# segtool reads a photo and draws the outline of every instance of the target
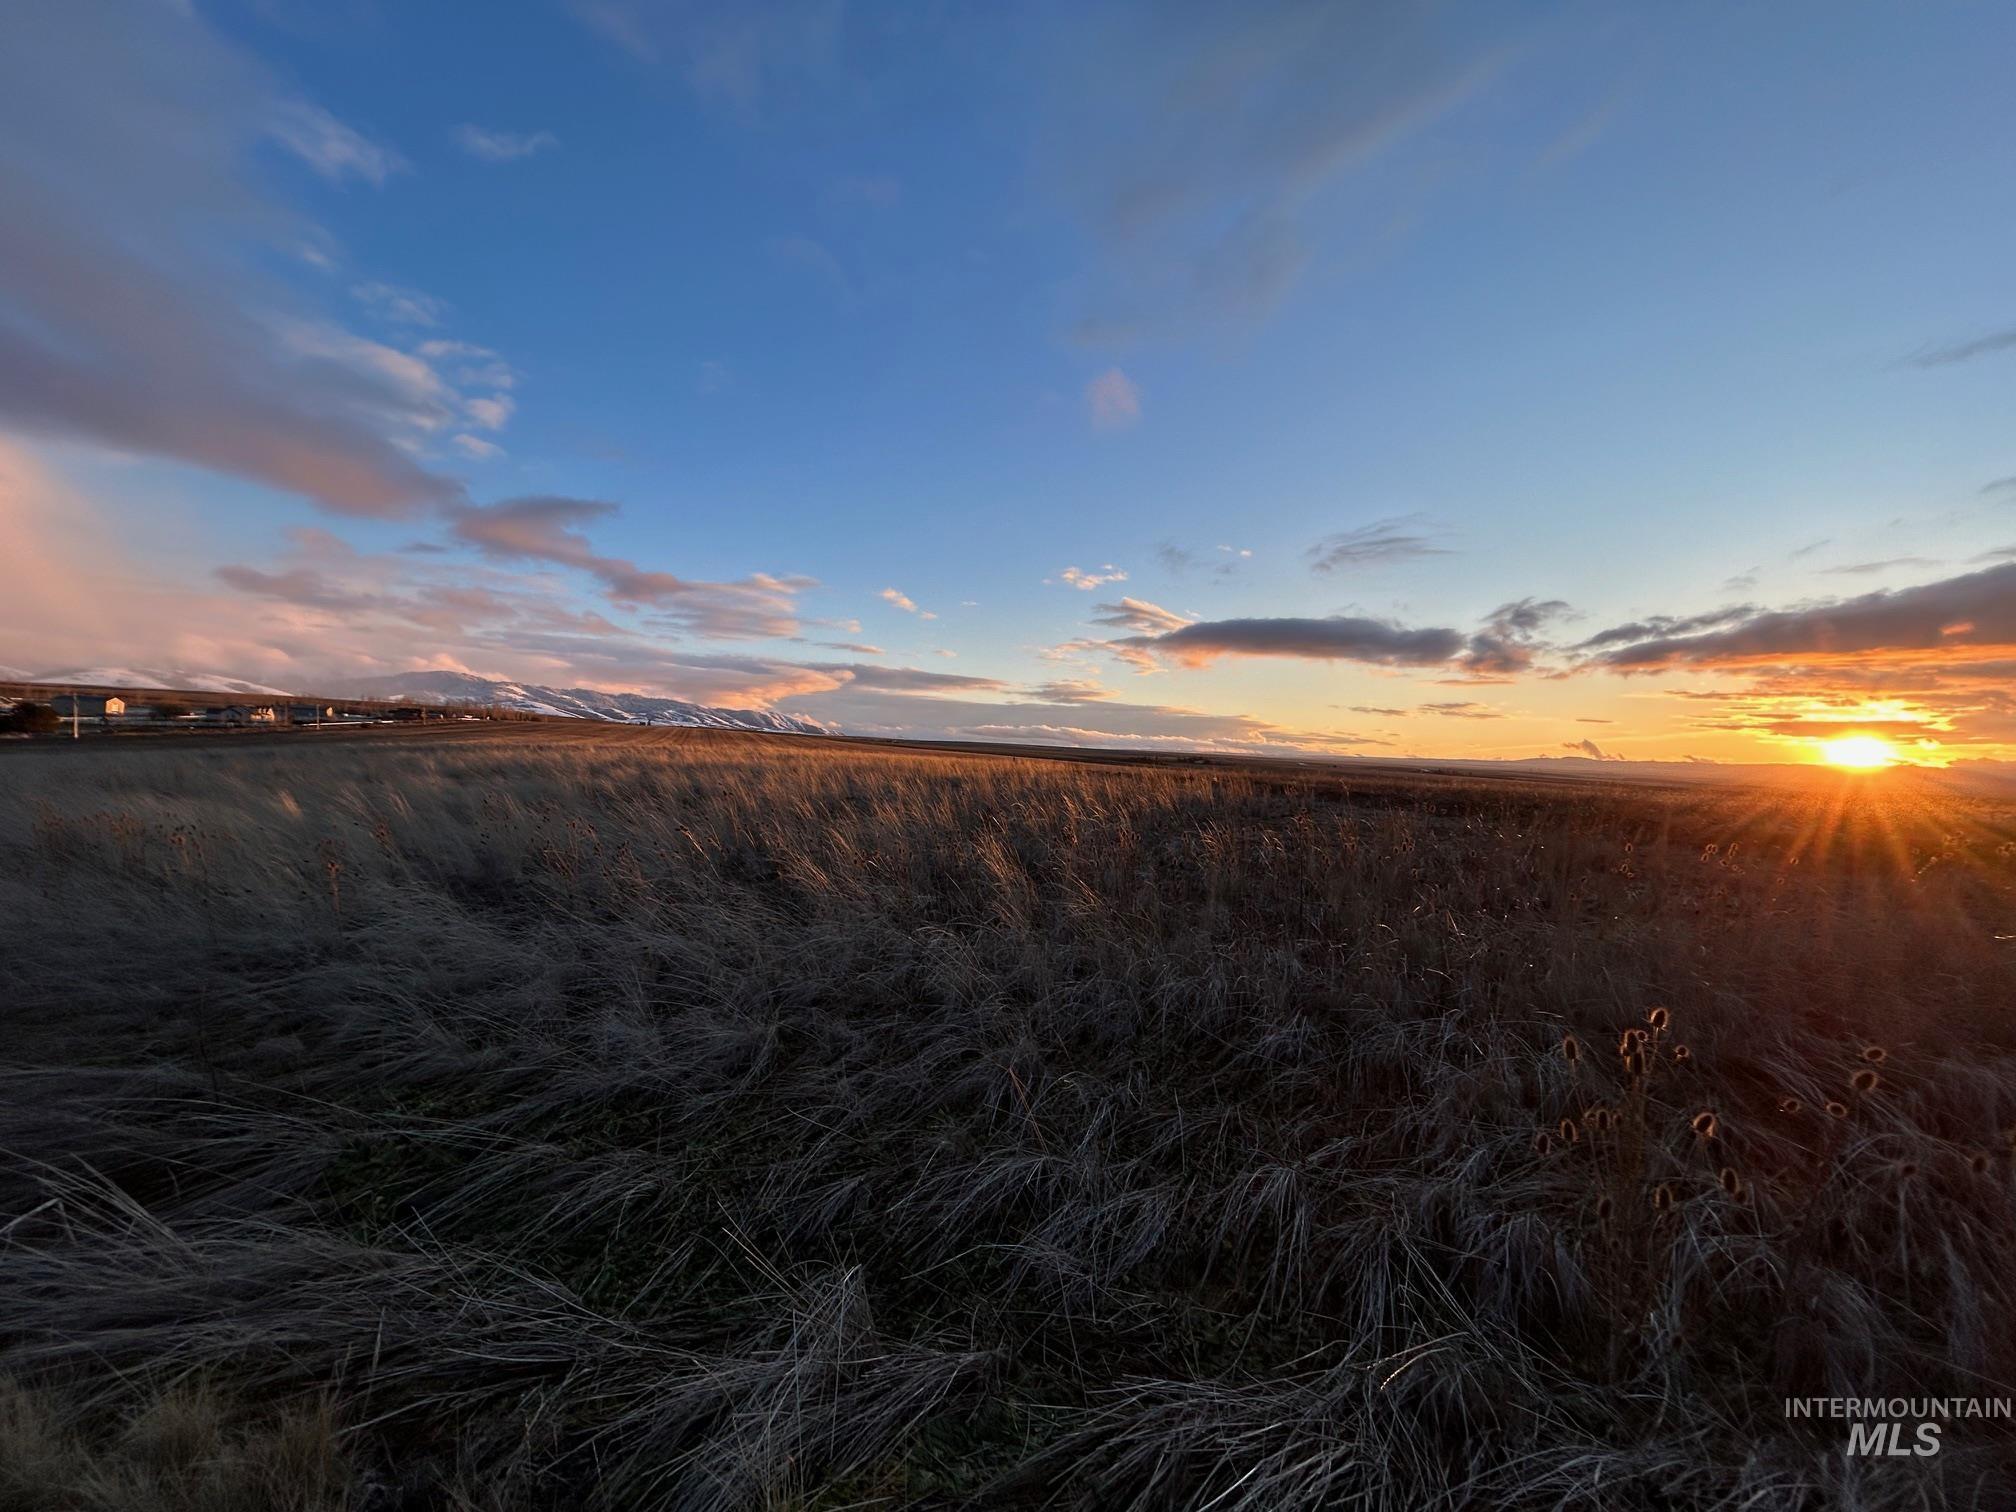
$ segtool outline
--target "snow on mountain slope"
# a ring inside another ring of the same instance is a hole
[[[581,688],[566,689],[504,681],[442,669],[318,684],[313,692],[334,697],[401,699],[415,702],[496,705],[536,714],[612,721],[792,733],[825,733],[825,727],[811,719],[764,710],[728,709],[675,699]]]
[[[184,669],[103,667],[90,667],[41,673],[25,680],[43,683],[142,689],[164,689],[275,696],[286,696],[290,690],[212,673],[194,672]]]

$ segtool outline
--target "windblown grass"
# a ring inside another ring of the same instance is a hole
[[[0,1508],[172,1506],[204,1464],[294,1508],[742,1508],[983,1504],[1219,1508],[1995,1507],[2016,1473],[2006,1428],[1951,1428],[1936,1459],[1846,1459],[1840,1424],[1785,1421],[1787,1395],[2015,1395],[2016,818],[1882,781],[1776,793],[1447,784],[1207,766],[1093,766],[755,738],[533,727],[450,741],[23,754],[0,759],[0,1374]],[[209,1448],[166,1467],[143,1426],[165,1415]]]

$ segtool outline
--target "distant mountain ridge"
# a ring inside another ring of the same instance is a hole
[[[11,680],[58,685],[228,693],[289,697],[289,690],[222,675],[178,669],[97,666],[23,675]]]
[[[313,691],[335,697],[407,700],[426,703],[469,703],[498,706],[541,715],[633,723],[804,734],[828,734],[827,727],[812,719],[764,710],[724,708],[677,699],[582,688],[563,688],[490,679],[471,674],[444,669],[319,683]]]

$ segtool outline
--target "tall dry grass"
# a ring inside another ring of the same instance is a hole
[[[988,1504],[1158,1508],[1994,1507],[2016,1471],[2006,1439],[1956,1424],[1933,1460],[1846,1459],[1840,1425],[1785,1421],[1786,1395],[2016,1395],[2016,1224],[2008,1131],[2016,1122],[2016,822],[2007,810],[1870,784],[1773,793],[1438,783],[1205,766],[1138,768],[872,750],[832,743],[539,728],[462,739],[15,754],[0,760],[0,1374],[0,1460],[0,1507],[99,1507],[87,1473],[145,1478],[148,1423],[195,1417],[239,1480],[297,1463],[296,1507],[706,1508]]]

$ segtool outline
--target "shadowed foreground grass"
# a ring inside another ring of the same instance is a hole
[[[1952,1423],[1935,1458],[1848,1459],[1843,1423],[1786,1421],[1784,1396],[2015,1396],[2016,815],[1883,779],[1764,794],[1083,765],[737,737],[535,728],[439,742],[27,753],[0,761],[0,1374],[0,1508],[744,1508],[896,1506],[1618,1508],[2008,1506],[2011,1425]]]

